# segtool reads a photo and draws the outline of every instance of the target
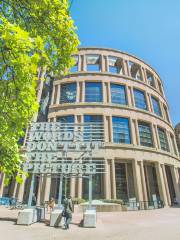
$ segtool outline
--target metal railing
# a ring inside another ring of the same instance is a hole
[[[125,202],[121,205],[125,205],[127,208],[127,210],[149,210],[163,208],[164,206],[164,205],[163,201],[159,200],[155,201],[138,201],[140,202],[132,201],[133,202],[129,201],[123,201]]]

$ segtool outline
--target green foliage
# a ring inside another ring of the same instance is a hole
[[[73,205],[74,204],[78,204],[85,203],[87,201],[85,199],[79,198],[72,198]]]
[[[103,199],[102,201],[106,203],[110,203],[119,204],[123,204],[123,200],[119,199]]]
[[[5,172],[7,177],[16,173],[23,174],[19,167],[23,160],[19,151],[18,140],[24,134],[23,129],[25,129],[32,118],[38,109],[36,91],[38,79],[37,70],[52,72],[55,74],[63,74],[72,66],[73,62],[71,55],[76,52],[78,41],[73,22],[69,15],[68,8],[68,1],[66,0],[12,0],[1,0],[0,3],[0,94],[1,98],[0,103],[0,171]],[[16,180],[21,183],[19,175]]]

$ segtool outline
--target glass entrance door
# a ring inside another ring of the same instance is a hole
[[[116,195],[117,199],[121,199],[125,201],[129,200],[128,199],[128,195],[127,182],[126,170],[126,166],[125,163],[115,163],[115,169],[116,185]]]
[[[165,168],[167,179],[169,191],[171,200],[171,204],[173,204],[175,200],[176,196],[174,186],[172,177],[171,170],[170,166],[167,166],[166,164]]]

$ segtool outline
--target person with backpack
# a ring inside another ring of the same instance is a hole
[[[69,197],[64,199],[63,203],[64,207],[64,209],[62,213],[62,215],[65,219],[64,229],[67,229],[65,230],[69,229],[69,224],[70,224],[72,219],[72,215],[73,207],[71,198],[69,195]]]

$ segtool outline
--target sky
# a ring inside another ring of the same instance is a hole
[[[135,55],[149,64],[155,69],[160,76],[163,82],[166,97],[169,104],[171,120],[174,126],[180,121],[180,0],[73,0],[71,8],[71,15],[77,27],[77,33],[79,37],[81,47],[91,46],[112,48]]]

